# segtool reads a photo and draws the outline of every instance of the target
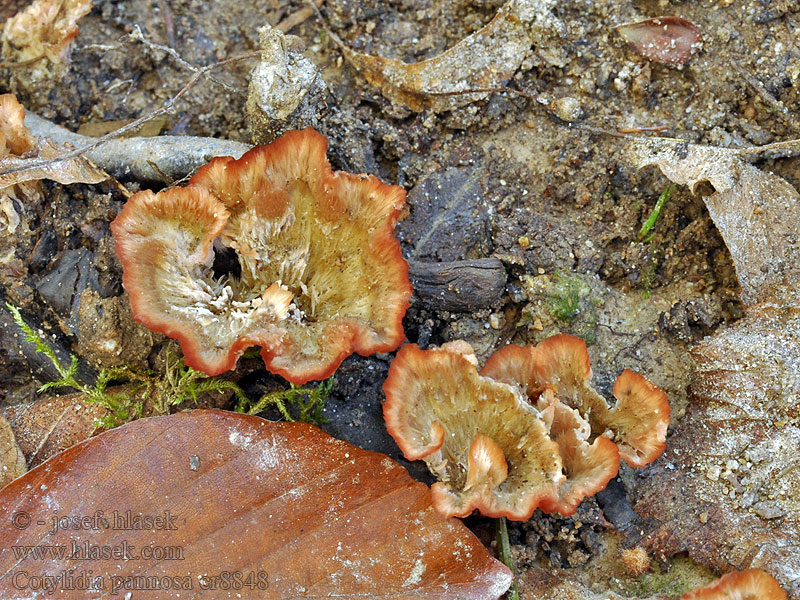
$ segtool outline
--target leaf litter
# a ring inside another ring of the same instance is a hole
[[[675,16],[663,16],[618,26],[616,30],[634,52],[652,61],[672,66],[678,66],[686,63],[702,48],[703,38],[700,29],[693,23],[687,19]]]
[[[116,515],[169,515],[174,526],[159,529],[158,547],[180,549],[182,560],[162,560],[141,553],[140,560],[120,560],[100,555],[79,559],[81,568],[100,575],[104,595],[136,589],[150,581],[150,590],[162,589],[170,596],[183,594],[177,590],[195,590],[190,596],[230,597],[223,587],[212,588],[214,573],[239,572],[256,587],[241,588],[244,596],[268,599],[321,596],[464,599],[498,599],[511,583],[511,572],[492,556],[459,520],[442,518],[432,509],[427,485],[413,481],[404,469],[381,454],[361,450],[306,424],[269,422],[255,417],[214,410],[197,410],[135,421],[70,448],[8,485],[0,494],[1,512],[34,515],[32,526],[19,530],[6,519],[0,526],[2,547],[71,544],[76,532],[53,528],[52,517],[102,510],[105,519],[117,519]],[[153,545],[153,529],[101,527],[81,533],[81,544],[119,546],[123,541],[135,551]],[[17,596],[12,575],[26,569],[34,572],[41,564],[34,555],[0,554],[0,596]],[[70,556],[47,563],[52,572],[69,571],[76,559]]]
[[[668,452],[640,487],[633,507],[641,515],[642,543],[662,559],[686,550],[696,560],[717,570],[762,568],[776,577],[794,599],[800,595],[800,368],[800,193],[784,179],[748,163],[742,151],[689,144],[676,140],[635,141],[628,148],[631,160],[639,168],[656,164],[670,181],[699,190],[730,252],[740,283],[745,316],[732,326],[702,341],[692,349],[695,371],[686,414],[668,442]],[[714,191],[699,185],[708,181]]]
[[[558,22],[551,12],[555,5],[554,0],[511,0],[502,6],[493,19],[484,27],[456,43],[453,47],[433,58],[410,64],[394,59],[359,53],[350,48],[337,36],[328,29],[329,34],[340,48],[348,62],[389,100],[415,111],[432,110],[437,113],[451,110],[487,97],[487,91],[469,91],[498,87],[513,76],[542,32],[549,28],[556,27]]]

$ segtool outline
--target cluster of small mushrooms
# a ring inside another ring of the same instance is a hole
[[[254,148],[239,159],[216,158],[200,169],[185,186],[133,194],[111,227],[135,318],[152,330],[179,340],[188,365],[213,375],[235,368],[238,357],[250,346],[259,346],[267,369],[297,384],[330,376],[345,357],[355,352],[363,355],[396,350],[405,339],[402,323],[412,292],[407,266],[393,232],[406,198],[404,190],[368,176],[333,171],[326,157],[327,141],[318,132],[308,129],[289,132],[272,144]],[[536,509],[572,515],[582,499],[604,488],[618,472],[620,459],[637,468],[652,462],[663,453],[670,412],[667,396],[642,376],[626,369],[615,382],[613,407],[591,387],[589,357],[583,339],[559,334],[531,347],[507,346],[494,353],[479,372],[472,348],[463,340],[424,350],[411,343],[400,348],[384,385],[386,427],[409,460],[423,459],[440,481],[432,487],[433,504],[442,515],[465,517],[476,509],[485,515],[527,521]],[[729,574],[711,585],[683,596],[683,600],[787,598],[774,580],[761,570]],[[4,114],[0,136],[3,154],[21,155],[32,146],[32,138],[23,124],[24,111],[10,95],[1,99]],[[224,266],[220,256],[236,256]]]

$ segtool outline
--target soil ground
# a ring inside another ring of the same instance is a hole
[[[448,113],[416,112],[394,106],[342,60],[340,51],[313,16],[290,31],[306,42],[308,56],[320,67],[328,89],[319,127],[329,140],[329,157],[335,169],[370,173],[409,189],[409,215],[396,229],[408,257],[425,262],[494,257],[503,261],[508,279],[502,299],[473,313],[445,312],[413,303],[404,321],[408,340],[429,346],[462,337],[472,343],[482,360],[504,343],[535,343],[559,331],[583,336],[589,345],[597,388],[608,395],[615,376],[626,367],[640,372],[669,393],[675,423],[682,417],[691,374],[690,345],[741,315],[735,274],[729,255],[700,198],[679,187],[669,199],[648,243],[637,242],[637,234],[669,182],[654,170],[638,172],[624,159],[619,138],[573,127],[552,115],[543,105],[520,96],[499,94]],[[793,2],[746,0],[694,2],[600,0],[558,3],[556,15],[564,27],[557,39],[541,40],[508,85],[550,101],[568,96],[580,101],[580,124],[605,129],[665,126],[660,135],[720,146],[758,145],[799,136],[798,99],[800,8]],[[170,56],[125,38],[137,25],[150,42],[169,45],[185,60],[200,66],[258,48],[258,26],[277,23],[304,8],[301,3],[278,0],[96,1],[92,12],[82,20],[68,71],[61,79],[29,82],[21,72],[3,71],[0,92],[15,91],[25,108],[75,131],[88,123],[140,117],[175,95],[192,75]],[[91,355],[92,338],[106,334],[79,304],[110,306],[121,293],[121,269],[114,256],[108,225],[125,200],[112,186],[47,186],[17,241],[16,258],[0,264],[1,294],[97,367],[104,359]],[[637,479],[648,475],[624,467],[617,481],[568,519],[537,514],[530,522],[512,525],[511,535],[524,585],[526,569],[561,567],[599,593],[610,589],[622,594],[677,593],[710,575],[678,558],[669,575],[630,576],[619,561],[628,498],[636,493]],[[487,23],[502,4],[497,0],[394,0],[328,0],[321,7],[331,29],[357,51],[414,62],[433,57]],[[336,385],[326,411],[328,432],[366,448],[401,456],[384,430],[381,416],[382,386],[391,356],[348,358],[336,374]],[[244,112],[251,60],[217,72],[234,90],[207,81],[189,90],[163,124],[163,132],[249,141]],[[696,23],[704,35],[704,48],[683,68],[654,64],[630,51],[613,28],[616,24],[675,13]],[[28,365],[11,355],[0,363],[0,401],[9,404],[29,399],[36,387]],[[154,367],[163,339],[139,334],[129,336],[134,360]],[[761,165],[800,186],[800,161],[784,158]],[[254,389],[276,383],[265,372],[253,371],[243,381]],[[474,517],[468,523],[489,541],[490,521]],[[119,327],[133,326],[123,311],[117,311]],[[449,201],[466,187],[457,204]]]

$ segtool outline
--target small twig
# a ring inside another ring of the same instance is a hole
[[[6,62],[4,61],[0,62],[0,68],[19,68],[24,67],[37,62],[45,58],[46,58],[45,54],[22,61],[18,62]]]
[[[768,91],[762,83],[739,64],[732,62],[731,65],[755,91],[759,94],[766,104],[778,112],[782,120],[787,124],[791,125],[790,113],[788,109]]]
[[[633,336],[638,336],[641,334],[632,332],[619,331],[615,329],[610,325],[603,323],[597,323],[597,326],[606,328],[614,334],[616,335]]]
[[[314,8],[312,6],[306,6],[293,13],[280,21],[275,27],[277,29],[284,33],[285,33],[304,22],[314,14],[314,9],[322,5],[323,0],[316,0]]]
[[[203,69],[198,67],[182,58],[174,48],[152,42],[145,37],[138,25],[134,25],[133,31],[129,34],[129,39],[144,44],[147,48],[164,52],[173,58],[179,65],[188,70],[197,73]],[[234,93],[242,93],[242,91],[227,83],[211,76],[207,74],[208,79],[228,90]]]
[[[145,123],[160,115],[170,112],[178,100],[183,96],[202,78],[210,71],[230,63],[260,56],[260,51],[254,51],[248,53],[228,58],[198,70],[177,94],[167,101],[165,105],[101,137],[90,143],[62,155],[57,158],[48,160],[26,161],[25,164],[0,171],[0,175],[7,175],[30,169],[50,166],[79,156],[113,139],[135,130]]]
[[[312,0],[306,0],[307,7],[315,14],[326,33],[340,48],[344,49],[346,46],[339,36],[331,30],[326,20],[320,11],[316,2],[312,2]]]
[[[177,47],[175,35],[174,21],[173,14],[166,0],[158,0],[159,7],[163,17],[168,45],[172,49]]]
[[[638,133],[653,132],[662,132],[670,128],[666,125],[659,125],[657,126],[649,126],[627,127],[624,128],[620,127],[617,128],[617,132],[624,134]]]

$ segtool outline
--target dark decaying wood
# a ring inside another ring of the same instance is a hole
[[[410,277],[416,299],[426,308],[434,310],[443,310],[455,312],[471,312],[494,305],[500,298],[504,292],[506,280],[506,272],[500,260],[493,258],[484,258],[440,263],[428,263],[409,261]]]

